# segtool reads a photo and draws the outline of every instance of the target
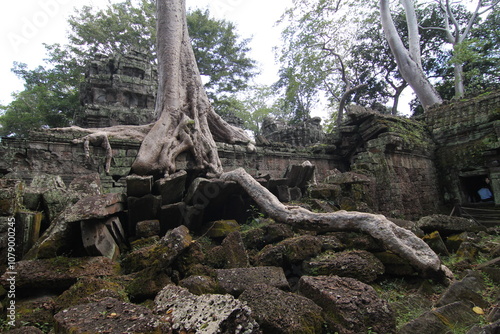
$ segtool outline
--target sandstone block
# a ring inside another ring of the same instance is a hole
[[[216,270],[217,279],[220,286],[225,292],[237,296],[241,294],[246,289],[256,284],[265,284],[276,287],[281,289],[288,290],[289,286],[282,268],[280,267],[251,267],[248,268],[220,269]]]

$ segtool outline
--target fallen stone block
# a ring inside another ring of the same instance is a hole
[[[476,274],[470,274],[463,278],[462,280],[452,283],[441,296],[439,300],[436,302],[435,306],[439,307],[459,301],[467,301],[476,306],[486,309],[490,307],[490,303],[483,299],[480,293],[484,290],[484,284],[480,276],[477,272]]]
[[[155,313],[164,315],[172,325],[172,328],[179,332],[205,333],[203,334],[216,333],[228,334],[237,332],[244,333],[254,334],[261,333],[258,325],[251,315],[251,309],[245,304],[229,295],[208,294],[197,296],[189,292],[187,289],[173,285],[168,285],[155,297]]]
[[[81,257],[77,258],[55,257],[57,258],[34,260],[24,260],[16,263],[16,288],[20,290],[23,289],[46,289],[59,291],[63,291],[67,289],[76,282],[78,278],[100,276],[98,277],[115,276],[120,275],[120,264],[105,257]],[[12,276],[7,272],[0,277],[0,284],[7,288],[10,282],[6,280]]]
[[[160,224],[159,220],[144,220],[146,221],[141,221],[137,223],[136,228],[136,236],[138,237],[145,238],[160,234]]]
[[[289,290],[289,285],[286,279],[283,269],[280,267],[251,267],[249,268],[217,269],[216,272],[217,280],[221,289],[225,292],[235,296],[239,295],[248,288],[256,284],[264,284],[285,290]]]
[[[136,224],[141,221],[158,219],[160,209],[161,205],[161,197],[150,194],[140,197],[133,197],[129,196],[127,199],[128,207],[129,228],[129,232],[131,235],[135,235]]]
[[[225,269],[238,268],[244,268],[250,266],[249,259],[248,255],[244,246],[242,238],[240,232],[232,232],[224,239],[221,245],[223,249],[225,257]]]
[[[455,302],[429,311],[417,318],[404,325],[399,331],[399,333],[411,334],[432,333],[445,333],[450,331],[459,326],[471,326],[476,323],[479,323],[481,319],[472,311],[472,306],[465,302]]]
[[[170,231],[156,243],[136,250],[126,255],[122,261],[123,266],[125,271],[129,273],[140,271],[149,267],[153,267],[157,269],[166,269],[186,248],[190,246],[192,242],[192,238],[187,227],[181,226]]]
[[[344,278],[336,276],[320,276],[316,277],[306,276],[302,276],[299,282],[299,292],[304,296],[310,299],[322,308],[330,330],[342,333],[367,333],[369,329],[377,333],[396,333],[396,328],[395,317],[387,302],[379,298],[375,290],[370,286],[351,278]]]
[[[384,265],[372,253],[361,250],[354,250],[356,251],[334,252],[326,252],[313,259],[304,261],[303,265],[305,274],[313,276],[322,275],[336,275],[342,277],[351,277],[365,283],[369,283],[375,281],[378,277],[378,276],[383,274],[385,270]]]
[[[187,174],[186,170],[182,170],[164,178],[157,180],[154,184],[154,193],[160,195],[162,199],[162,205],[172,204],[181,201],[184,195],[186,186]]]
[[[111,193],[102,195],[87,197],[80,200],[75,204],[65,209],[49,227],[26,255],[25,259],[44,258],[49,258],[61,255],[75,250],[75,245],[81,244],[77,238],[81,238],[80,226],[79,222],[87,220],[101,220],[117,213],[125,210],[125,195],[116,193]]]
[[[247,303],[252,310],[255,319],[265,333],[322,333],[324,320],[322,314],[322,309],[311,300],[298,294],[283,291],[277,288],[264,284],[258,284],[250,287],[243,292],[238,299]]]
[[[169,333],[169,328],[168,324],[160,322],[158,316],[154,315],[152,311],[145,307],[125,302],[109,297],[97,302],[79,305],[64,310],[59,312],[54,316],[56,333],[78,334],[89,333],[107,333],[112,334],[131,333],[158,333],[160,332]]]
[[[146,195],[151,194],[153,187],[153,176],[128,175],[126,178],[127,196],[137,197],[141,197]]]
[[[88,255],[93,256],[104,256],[115,261],[120,255],[120,249],[105,223],[101,221],[94,221],[83,221],[80,223],[81,229],[81,234],[83,245]]]
[[[417,227],[423,230],[427,233],[433,232],[437,230],[441,233],[445,234],[449,234],[467,232],[477,232],[486,230],[486,227],[478,224],[472,220],[460,217],[456,217],[438,214],[434,214],[429,216],[423,217],[416,223],[416,227]]]

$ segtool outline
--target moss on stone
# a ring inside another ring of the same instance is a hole
[[[60,310],[68,308],[68,307],[84,303],[92,302],[91,296],[95,293],[104,290],[108,290],[112,291],[114,296],[124,301],[128,301],[127,295],[123,286],[115,282],[109,280],[96,278],[82,278],[76,283],[63,293],[56,299],[57,309]]]

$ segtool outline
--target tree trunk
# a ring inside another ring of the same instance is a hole
[[[381,22],[388,42],[402,76],[412,88],[416,94],[424,109],[427,110],[431,107],[438,104],[442,104],[442,99],[427,78],[420,65],[420,54],[417,59],[413,59],[410,53],[404,45],[397,31],[391,16],[388,0],[380,0]],[[408,26],[409,31],[414,31],[416,27]],[[416,19],[412,20],[407,20],[408,24],[411,22],[416,22]],[[412,11],[406,11],[407,15],[411,15]],[[405,1],[407,6],[409,1]]]
[[[386,248],[403,258],[425,275],[443,275],[449,271],[442,266],[439,258],[429,246],[412,232],[397,226],[382,215],[378,215],[367,213],[340,211],[332,213],[314,213],[300,207],[290,207],[283,204],[268,190],[262,186],[252,177],[241,168],[222,174],[221,179],[238,182],[254,201],[258,204],[260,208],[272,218],[279,222],[286,223],[301,229],[323,232],[336,231],[360,231],[370,235],[384,244]]]
[[[464,84],[463,77],[463,64],[459,63],[455,63],[454,66],[454,71],[455,91],[455,98],[463,98],[465,94]]]
[[[175,159],[180,153],[188,151],[194,158],[198,169],[217,174],[222,173],[222,168],[214,139],[230,143],[250,143],[250,138],[243,130],[230,125],[217,115],[211,106],[203,86],[189,38],[186,23],[185,0],[157,0],[157,45],[159,81],[157,99],[155,110],[159,118],[143,141],[137,157],[132,166],[132,171],[137,174],[170,174],[176,171]]]

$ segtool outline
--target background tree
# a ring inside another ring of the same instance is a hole
[[[481,20],[480,16],[497,8],[499,1],[486,1],[478,0],[475,4],[475,10],[469,11],[458,1],[448,1],[436,0],[423,4],[427,6],[423,12],[427,11],[427,16],[418,20],[417,13],[413,0],[399,0],[405,10],[408,29],[408,47],[407,49],[393,23],[388,0],[380,0],[381,20],[386,36],[401,73],[409,82],[425,110],[434,104],[442,104],[442,98],[435,88],[435,84],[429,81],[430,77],[422,65],[421,38],[425,30],[438,30],[443,34],[433,34],[434,37],[441,36],[441,43],[452,43],[452,49],[449,53],[450,57],[441,56],[447,52],[443,47],[434,54],[434,60],[441,58],[437,63],[443,68],[434,72],[441,73],[442,80],[445,73],[449,73],[447,69],[452,65],[454,70],[453,74],[455,97],[460,97],[464,95],[464,67],[482,58],[489,58],[485,54],[481,55],[474,50],[475,40],[470,38],[477,24]],[[470,68],[471,72],[467,73],[467,77],[473,75],[474,71]],[[424,19],[427,19],[427,24],[423,24]],[[440,81],[434,81],[439,86]],[[438,23],[433,25],[428,23]],[[442,59],[447,59],[446,63]]]
[[[432,27],[429,29],[435,29],[444,30],[447,42],[451,44],[453,49],[453,56],[451,60],[454,69],[455,89],[455,97],[459,98],[463,97],[465,93],[464,82],[464,64],[475,60],[476,53],[471,47],[474,42],[470,37],[473,26],[477,24],[479,17],[495,8],[500,2],[499,0],[490,1],[484,0],[477,0],[474,9],[464,15],[459,15],[464,12],[464,7],[461,1],[439,0],[435,0],[441,10],[442,18],[442,25],[439,27]]]
[[[442,103],[442,99],[428,79],[423,69],[421,58],[420,36],[418,30],[418,24],[413,0],[399,0],[405,9],[408,32],[408,47],[406,47],[401,38],[392,18],[388,0],[380,0],[380,8],[381,22],[388,42],[402,76],[405,80],[410,85],[420,101],[425,110],[434,105]]]
[[[395,60],[386,56],[390,49],[386,40],[380,33],[381,29],[377,1],[337,0],[320,1],[316,0],[295,0],[293,8],[288,10],[280,21],[287,26],[283,31],[283,45],[280,50],[281,73],[280,86],[285,88],[284,100],[292,105],[299,97],[313,105],[318,96],[325,95],[338,125],[342,120],[345,106],[351,102],[378,109],[392,99],[393,103],[392,113],[397,113],[399,97],[407,84],[398,73]],[[396,21],[399,28],[405,20],[401,13]],[[286,95],[295,89],[299,94]]]
[[[13,69],[22,78],[29,81],[29,77],[42,77],[53,78],[57,76],[57,80],[39,80],[35,83],[26,81],[25,92],[17,98],[39,95],[39,91],[50,91],[55,96],[66,96],[66,109],[61,109],[57,99],[49,99],[45,108],[52,110],[63,110],[66,122],[60,123],[44,117],[48,114],[43,109],[35,108],[36,104],[31,102],[32,109],[23,109],[26,116],[30,112],[37,121],[30,122],[34,128],[44,125],[51,127],[70,124],[73,114],[79,107],[78,88],[84,77],[85,66],[97,53],[108,55],[125,52],[131,48],[146,50],[151,62],[156,62],[156,50],[155,46],[156,32],[156,9],[154,0],[127,0],[122,2],[110,4],[105,9],[96,11],[91,6],[84,6],[68,19],[70,29],[67,45],[46,45],[48,53],[47,65],[29,71],[26,65],[19,64]],[[193,44],[195,45],[199,66],[203,70],[202,75],[211,79],[206,83],[210,96],[214,98],[215,105],[223,114],[227,101],[221,101],[236,91],[246,88],[250,79],[255,75],[255,62],[246,56],[248,50],[248,40],[241,40],[234,25],[224,20],[213,20],[207,11],[196,10],[188,14]],[[3,107],[4,115],[0,117],[2,136],[14,133],[21,135],[31,128],[26,124],[15,124],[22,119],[15,115],[25,103],[13,101],[13,103]]]
[[[500,13],[499,8],[495,8],[485,16],[481,16],[476,19],[477,23],[472,26],[468,39],[454,49],[442,47],[447,38],[444,29],[431,29],[427,27],[437,27],[442,24],[443,18],[437,4],[432,4],[422,10],[421,25],[422,40],[432,40],[440,45],[439,53],[424,58],[431,60],[427,72],[430,77],[439,78],[436,84],[436,89],[444,99],[449,100],[457,97],[455,69],[454,64],[458,61],[462,61],[462,68],[463,90],[465,95],[476,95],[497,88],[500,82],[498,74],[500,69],[500,33],[497,28],[500,23]],[[458,6],[455,11],[456,20],[463,22],[470,19],[471,13],[463,6]],[[458,54],[455,49],[459,49]]]

